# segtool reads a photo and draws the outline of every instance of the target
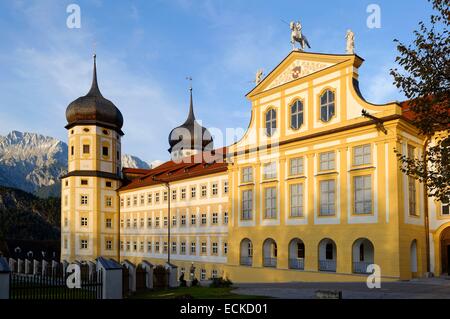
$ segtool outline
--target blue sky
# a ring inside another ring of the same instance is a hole
[[[432,6],[425,0],[370,0],[273,1],[237,0],[175,0],[109,1],[14,0],[0,2],[0,134],[4,135],[13,130],[36,132],[66,140],[65,109],[70,102],[88,91],[91,80],[93,43],[96,43],[99,82],[103,95],[114,102],[125,116],[123,151],[138,156],[147,161],[168,159],[167,137],[171,129],[184,121],[188,110],[188,84],[185,78],[189,75],[193,77],[195,113],[205,126],[224,130],[228,127],[248,127],[251,105],[244,96],[251,89],[255,71],[262,67],[267,73],[290,52],[290,29],[283,21],[300,20],[314,52],[345,53],[345,31],[350,28],[355,32],[356,53],[366,60],[360,70],[360,86],[363,94],[370,102],[381,103],[404,98],[394,87],[388,70],[395,65],[396,49],[392,39],[397,38],[409,43],[420,20],[428,20]],[[366,25],[367,5],[377,3],[381,9],[381,29],[369,29]],[[68,29],[66,7],[73,2],[81,7],[81,29]]]

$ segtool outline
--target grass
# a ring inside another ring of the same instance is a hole
[[[193,287],[181,287],[172,289],[158,290],[139,292],[129,297],[135,299],[176,299],[180,298],[187,297],[194,299],[262,299],[267,297],[262,296],[244,295],[240,295],[232,292],[234,288],[230,287],[226,288],[212,288],[206,287],[197,286]]]

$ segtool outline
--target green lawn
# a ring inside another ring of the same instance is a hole
[[[129,297],[133,299],[175,299],[182,298],[205,299],[257,299],[268,298],[262,296],[240,295],[234,293],[231,291],[235,288],[217,288],[201,287],[197,286],[195,287],[181,287],[172,289],[149,291],[139,292]]]

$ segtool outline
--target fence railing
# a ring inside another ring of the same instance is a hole
[[[304,258],[293,258],[289,259],[289,268],[294,269],[304,270]]]
[[[354,273],[363,274],[368,274],[367,267],[372,264],[374,263],[372,262],[368,262],[360,261],[358,262],[353,262],[353,271]]]
[[[240,259],[240,265],[248,266],[252,266],[252,257],[250,256],[246,256],[248,257],[241,256]]]
[[[277,265],[277,259],[273,257],[265,257],[263,261],[263,266],[266,267],[276,267]]]
[[[336,272],[336,261],[334,260],[319,260],[319,271],[334,272]]]
[[[102,299],[102,274],[100,270],[88,278],[83,278],[81,281],[81,288],[68,288],[66,281],[68,276],[60,275],[32,275],[13,273],[10,274],[10,299]]]

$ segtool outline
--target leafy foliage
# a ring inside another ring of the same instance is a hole
[[[402,165],[402,171],[426,184],[429,196],[434,196],[443,201],[450,192],[449,164],[450,152],[450,139],[449,135],[450,119],[450,35],[449,27],[450,21],[449,0],[429,0],[432,4],[435,13],[431,16],[429,26],[423,21],[419,23],[419,30],[414,31],[415,38],[411,45],[406,45],[396,39],[399,56],[395,59],[402,69],[402,71],[396,68],[391,70],[394,80],[394,84],[401,89],[409,100],[408,105],[414,116],[413,123],[426,138],[430,142],[429,146],[422,159],[409,158],[403,154],[397,154]],[[433,139],[438,132],[438,137]]]
[[[212,278],[212,281],[210,285],[210,288],[227,288],[232,286],[232,281],[226,278],[218,277],[220,278]]]

